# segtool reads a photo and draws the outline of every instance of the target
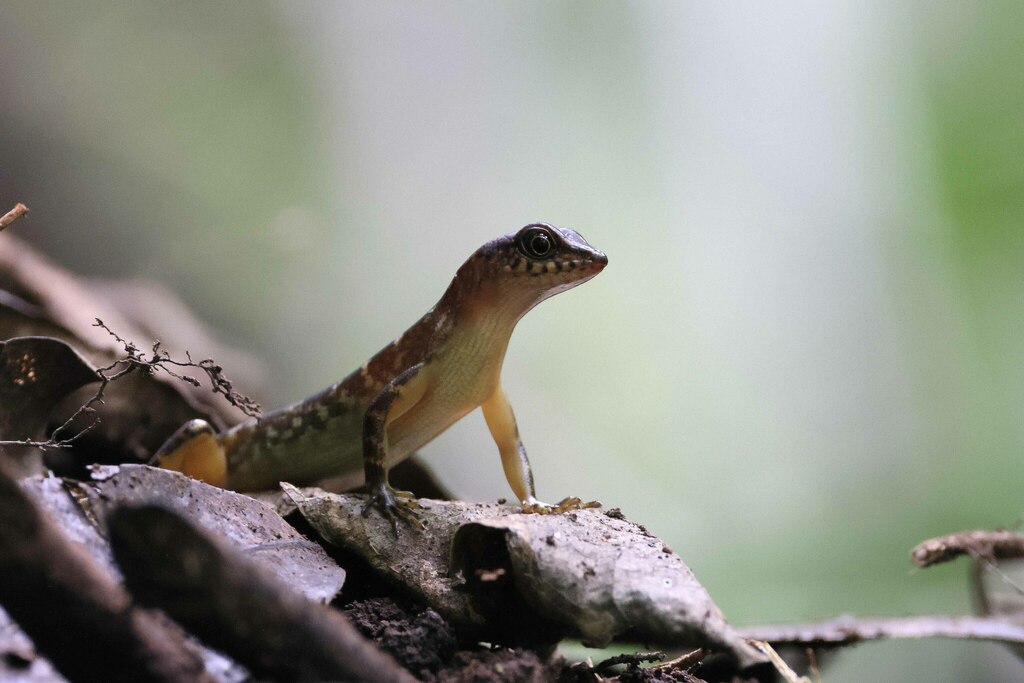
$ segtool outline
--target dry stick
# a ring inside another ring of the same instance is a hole
[[[766,655],[780,677],[787,683],[811,683],[810,679],[805,677],[799,676],[779,654],[772,647],[769,643],[755,639],[750,641],[754,647]]]
[[[686,683],[707,683],[703,680],[690,672],[707,656],[707,651],[701,648],[684,654],[670,661],[657,664],[649,667],[648,671],[653,672],[659,672],[670,676],[674,676]]]
[[[848,617],[802,624],[758,626],[738,629],[745,638],[770,642],[775,645],[792,645],[818,647],[833,647],[889,638],[922,638],[939,637],[959,639],[995,641],[1007,644],[1024,644],[1024,626],[994,617],[983,617],[939,615],[895,618],[858,618]],[[951,560],[961,555],[969,555],[994,566],[992,560],[1024,557],[1024,535],[1008,531],[977,530],[953,534],[924,541],[912,550],[911,557],[916,565],[923,568]]]
[[[154,372],[153,362],[146,362],[136,353],[137,349],[130,350],[126,342],[126,358],[115,361],[109,365],[95,371],[101,383],[94,394],[58,427],[54,430],[49,439],[42,441],[29,439],[0,441],[0,446],[12,445],[37,447],[44,451],[49,448],[68,448],[77,440],[98,426],[100,420],[97,416],[88,425],[67,437],[60,436],[72,428],[79,417],[95,414],[97,405],[102,405],[107,385],[134,371],[140,367],[150,372]],[[110,331],[98,318],[96,324]]]
[[[114,511],[108,519],[111,547],[131,593],[144,604],[160,607],[211,647],[224,652],[248,668],[257,677],[280,681],[316,680],[413,681],[417,680],[358,633],[343,615],[323,605],[313,603],[272,579],[246,560],[202,534],[178,515],[156,505],[124,506]]]
[[[18,203],[15,207],[0,218],[0,232],[4,229],[20,218],[26,215],[29,211],[28,207],[21,203]]]
[[[600,662],[593,667],[593,671],[600,673],[605,673],[611,670],[615,666],[624,664],[632,666],[637,666],[642,663],[647,662],[659,662],[664,659],[666,653],[659,651],[651,652],[623,653],[606,659]]]
[[[774,645],[794,645],[804,647],[836,647],[866,641],[894,638],[903,639],[944,638],[991,641],[1009,644],[1024,644],[1024,626],[1000,619],[987,617],[937,615],[927,616],[880,618],[862,618],[842,617],[825,621],[795,624],[755,626],[737,629],[744,638],[768,642]]]
[[[1024,535],[1010,531],[975,530],[957,533],[927,540],[917,545],[911,552],[912,561],[918,566],[922,568],[945,562],[965,554],[973,557],[991,560],[996,559],[1008,559],[1024,557]]]
[[[150,358],[146,357],[135,344],[122,338],[101,320],[97,318],[93,326],[102,328],[123,346],[127,357],[99,371],[102,373],[121,364],[127,364],[126,373],[136,369],[141,369],[152,374],[160,370],[178,379],[197,387],[201,384],[193,377],[176,373],[167,367],[174,366],[182,368],[193,367],[205,372],[211,384],[212,391],[223,395],[228,402],[250,417],[258,417],[261,413],[260,405],[252,399],[235,390],[232,384],[223,374],[223,368],[210,359],[194,362],[188,350],[186,352],[187,361],[177,361],[171,358],[168,352],[162,349],[160,340],[153,342]]]
[[[200,382],[193,377],[172,371],[168,366],[183,368],[192,367],[202,370],[207,374],[213,392],[222,394],[226,400],[247,415],[255,417],[260,415],[260,405],[252,399],[238,392],[223,374],[223,369],[210,358],[195,363],[187,350],[187,362],[172,359],[159,341],[154,342],[149,359],[134,343],[120,337],[100,319],[95,319],[94,326],[104,329],[124,346],[125,356],[96,371],[101,383],[91,398],[82,405],[44,441],[28,439],[20,440],[0,440],[0,446],[28,446],[42,449],[71,447],[74,442],[98,426],[101,418],[96,417],[86,426],[66,436],[80,417],[96,414],[96,405],[102,405],[107,385],[137,370],[151,374],[161,371],[194,386],[200,386]]]
[[[29,636],[37,647],[69,681],[126,680],[172,682],[209,681],[200,658],[185,646],[182,635],[131,604],[129,596],[106,571],[97,565],[82,548],[65,538],[53,523],[41,513],[16,483],[0,471],[0,603]]]
[[[673,671],[684,670],[696,667],[707,655],[707,650],[700,648],[684,654],[672,660],[655,665],[649,668],[657,670]]]
[[[814,648],[807,647],[805,653],[808,664],[808,668],[810,676],[815,683],[822,683],[822,679]]]

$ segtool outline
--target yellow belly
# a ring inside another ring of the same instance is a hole
[[[428,443],[491,396],[499,383],[501,368],[510,334],[491,329],[479,329],[487,321],[464,326],[428,364],[424,371],[428,373],[429,388],[419,402],[389,426],[388,434],[389,448],[386,466],[390,467]]]

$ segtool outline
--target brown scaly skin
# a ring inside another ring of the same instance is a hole
[[[407,493],[394,491],[388,483],[388,469],[420,448],[476,407],[481,407],[501,456],[506,478],[526,512],[550,512],[587,506],[571,497],[552,507],[537,502],[527,455],[518,434],[515,417],[500,384],[500,372],[511,333],[519,319],[539,302],[594,277],[607,265],[607,257],[574,232],[538,222],[482,245],[459,269],[441,300],[405,333],[340,382],[303,401],[242,424],[218,435],[201,419],[186,423],[153,457],[157,464],[233,490],[258,490],[272,487],[282,480],[301,485],[340,474],[351,487],[359,484],[362,473],[371,493],[366,511],[377,507],[393,524],[396,515],[413,521],[416,504]]]

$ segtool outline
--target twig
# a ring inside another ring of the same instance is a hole
[[[15,207],[1,217],[0,218],[0,231],[6,228],[20,218],[26,215],[29,211],[28,207],[21,203],[17,203]]]
[[[200,382],[193,377],[177,373],[166,366],[198,368],[206,373],[213,392],[222,394],[229,403],[251,417],[257,417],[262,413],[258,403],[234,389],[233,385],[223,374],[223,368],[212,359],[195,362],[186,350],[187,361],[180,361],[172,359],[167,351],[161,348],[160,340],[154,342],[148,360],[135,344],[122,338],[101,320],[97,319],[93,326],[103,328],[122,345],[127,356],[99,372],[123,365],[125,369],[118,374],[126,374],[137,369],[150,373],[161,371],[194,386],[200,386]]]
[[[179,682],[210,681],[198,656],[188,649],[180,632],[168,627],[152,615],[133,606],[125,590],[77,544],[69,541],[38,509],[14,481],[0,470],[0,603],[31,638],[39,650],[70,680],[126,680]]]
[[[814,683],[822,683],[822,679],[815,651],[813,648],[807,647],[805,653],[807,659],[809,672]]]
[[[752,645],[766,655],[778,673],[786,683],[811,683],[810,679],[805,677],[799,676],[772,647],[769,643],[755,639],[750,641]]]
[[[927,616],[880,618],[864,618],[842,617],[825,621],[786,625],[770,625],[741,628],[737,629],[744,638],[769,642],[775,645],[794,645],[802,647],[836,647],[874,640],[895,639],[944,638],[991,641],[1012,644],[1024,644],[1024,625],[993,617],[936,615]]]
[[[923,541],[911,551],[911,559],[919,567],[927,567],[950,560],[965,554],[977,558],[990,559],[1007,559],[1024,557],[1024,534],[1008,531],[975,530],[952,534]]]
[[[254,565],[199,532],[177,514],[157,506],[120,507],[108,516],[108,527],[113,553],[124,574],[126,585],[136,598],[146,604],[159,607],[209,645],[225,653],[247,667],[256,678],[280,681],[307,680],[416,681],[411,675],[363,637],[344,616],[328,607],[313,603],[262,573]]]
[[[260,406],[257,402],[235,390],[231,382],[223,374],[223,368],[210,359],[195,362],[186,350],[187,361],[179,361],[172,358],[159,341],[154,342],[148,357],[133,343],[121,337],[101,320],[97,319],[93,326],[103,328],[124,347],[125,356],[96,371],[100,381],[97,391],[63,423],[55,429],[47,440],[0,440],[0,446],[27,446],[45,449],[70,447],[79,439],[97,427],[101,420],[96,414],[96,406],[103,405],[105,392],[109,384],[135,371],[151,374],[162,371],[178,379],[197,387],[201,385],[198,379],[172,370],[169,366],[178,368],[195,367],[206,373],[213,392],[222,394],[228,402],[247,415],[255,417],[260,415]],[[86,416],[94,416],[87,426],[73,431],[78,420]]]
[[[702,648],[700,648],[684,654],[672,660],[654,665],[650,668],[658,670],[681,670],[694,668],[698,664],[707,656],[707,651]]]
[[[606,659],[597,664],[593,667],[593,671],[599,673],[605,673],[611,670],[614,666],[625,664],[630,667],[634,667],[644,662],[660,662],[665,656],[665,652],[651,652],[623,653]]]

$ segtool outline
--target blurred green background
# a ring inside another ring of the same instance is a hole
[[[572,494],[601,500],[649,526],[687,560],[734,624],[833,616],[968,611],[964,565],[911,572],[907,550],[925,537],[967,528],[1013,525],[1019,516],[1024,442],[1024,40],[1024,2],[635,3],[609,2],[67,2],[5,1],[0,9],[0,209],[23,200],[34,213],[15,229],[68,267],[93,276],[154,278],[178,292],[227,341],[268,361],[265,406],[297,400],[340,378],[413,322],[438,298],[458,265],[483,241],[537,219],[575,228],[611,258],[602,276],[526,316],[513,339],[503,375],[545,500]],[[842,654],[825,680],[1020,680],[1022,667],[995,646],[931,642],[865,646]],[[475,413],[425,449],[428,460],[461,497],[487,500],[510,494],[482,419]]]

